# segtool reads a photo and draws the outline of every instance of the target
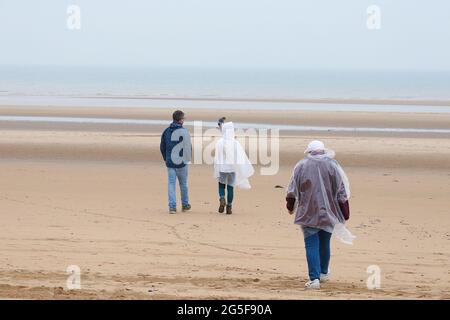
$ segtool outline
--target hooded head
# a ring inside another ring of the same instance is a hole
[[[234,124],[231,122],[227,122],[222,125],[222,133],[223,139],[227,140],[231,140],[235,138],[234,128]]]
[[[304,152],[305,154],[315,152],[324,152],[325,150],[325,146],[323,142],[316,140],[314,140],[309,143],[305,151]]]
[[[221,129],[226,119],[226,117],[221,117],[218,121],[218,128]]]

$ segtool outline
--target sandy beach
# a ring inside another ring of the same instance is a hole
[[[191,165],[189,183],[193,211],[174,215],[167,214],[166,171],[159,152],[161,125],[124,125],[0,121],[0,200],[2,220],[0,227],[0,298],[63,299],[219,299],[230,298],[277,299],[450,299],[450,201],[450,134],[390,132],[280,132],[280,166],[278,174],[264,177],[257,168],[250,191],[236,191],[233,216],[217,214],[216,182],[210,165]],[[335,151],[350,180],[352,192],[349,228],[357,237],[352,247],[332,239],[331,280],[318,291],[306,291],[303,285],[307,278],[307,267],[302,233],[285,210],[284,189],[275,187],[287,185],[293,167],[302,157],[306,143],[318,137]],[[231,121],[264,124],[388,128],[450,129],[450,114],[434,114],[354,112],[332,112],[257,110],[235,110],[229,111],[188,109],[187,120],[214,121],[224,113]],[[170,120],[172,110],[135,108],[14,107],[1,106],[0,116],[108,118]],[[366,285],[367,269],[371,264],[381,267],[381,289],[369,290]],[[81,268],[81,290],[68,290],[66,269],[71,264]]]

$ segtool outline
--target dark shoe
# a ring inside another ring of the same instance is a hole
[[[226,202],[225,204],[225,200],[224,198],[220,198],[220,203],[218,211],[219,213],[223,213],[225,208]]]
[[[232,214],[232,207],[228,205],[226,207],[226,214]]]
[[[189,204],[185,205],[183,205],[182,208],[182,212],[185,212],[191,210],[191,205]]]
[[[176,208],[169,208],[169,214],[175,214],[177,212]]]

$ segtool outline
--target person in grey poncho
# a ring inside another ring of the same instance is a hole
[[[287,189],[286,200],[286,206],[290,214],[295,213],[295,223],[301,226],[303,232],[310,280],[304,286],[309,289],[320,289],[320,282],[328,281],[329,273],[330,249],[330,239],[335,227],[341,236],[344,230],[348,236],[353,237],[349,231],[345,229],[344,222],[349,219],[349,208],[348,201],[350,194],[348,180],[344,172],[334,157],[334,152],[326,149],[322,141],[312,141],[305,151],[306,157],[298,162],[294,169]]]

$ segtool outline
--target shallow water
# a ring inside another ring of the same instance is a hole
[[[337,132],[386,132],[409,133],[438,133],[446,134],[450,133],[450,129],[430,129],[408,128],[384,128],[362,127],[342,127],[320,126],[285,125],[253,123],[236,123],[235,126],[238,129],[247,129],[251,128],[258,129],[278,129],[281,131],[314,131]],[[65,123],[92,124],[129,125],[169,125],[170,121],[165,120],[147,119],[128,119],[106,118],[71,117],[55,117],[33,116],[0,116],[0,122],[23,122],[46,123]],[[201,121],[193,122],[188,120],[184,126],[194,126],[194,124],[201,125],[205,128],[213,128],[217,127],[217,122]]]
[[[64,97],[32,96],[0,96],[0,106],[43,106],[66,107],[128,107],[151,108],[172,108],[187,109],[191,108],[206,109],[221,109],[278,110],[294,110],[317,111],[336,111],[359,112],[388,112],[411,113],[450,113],[450,106],[402,105],[353,104],[327,103],[313,103],[257,101],[221,101],[178,99],[138,98],[94,98]]]

